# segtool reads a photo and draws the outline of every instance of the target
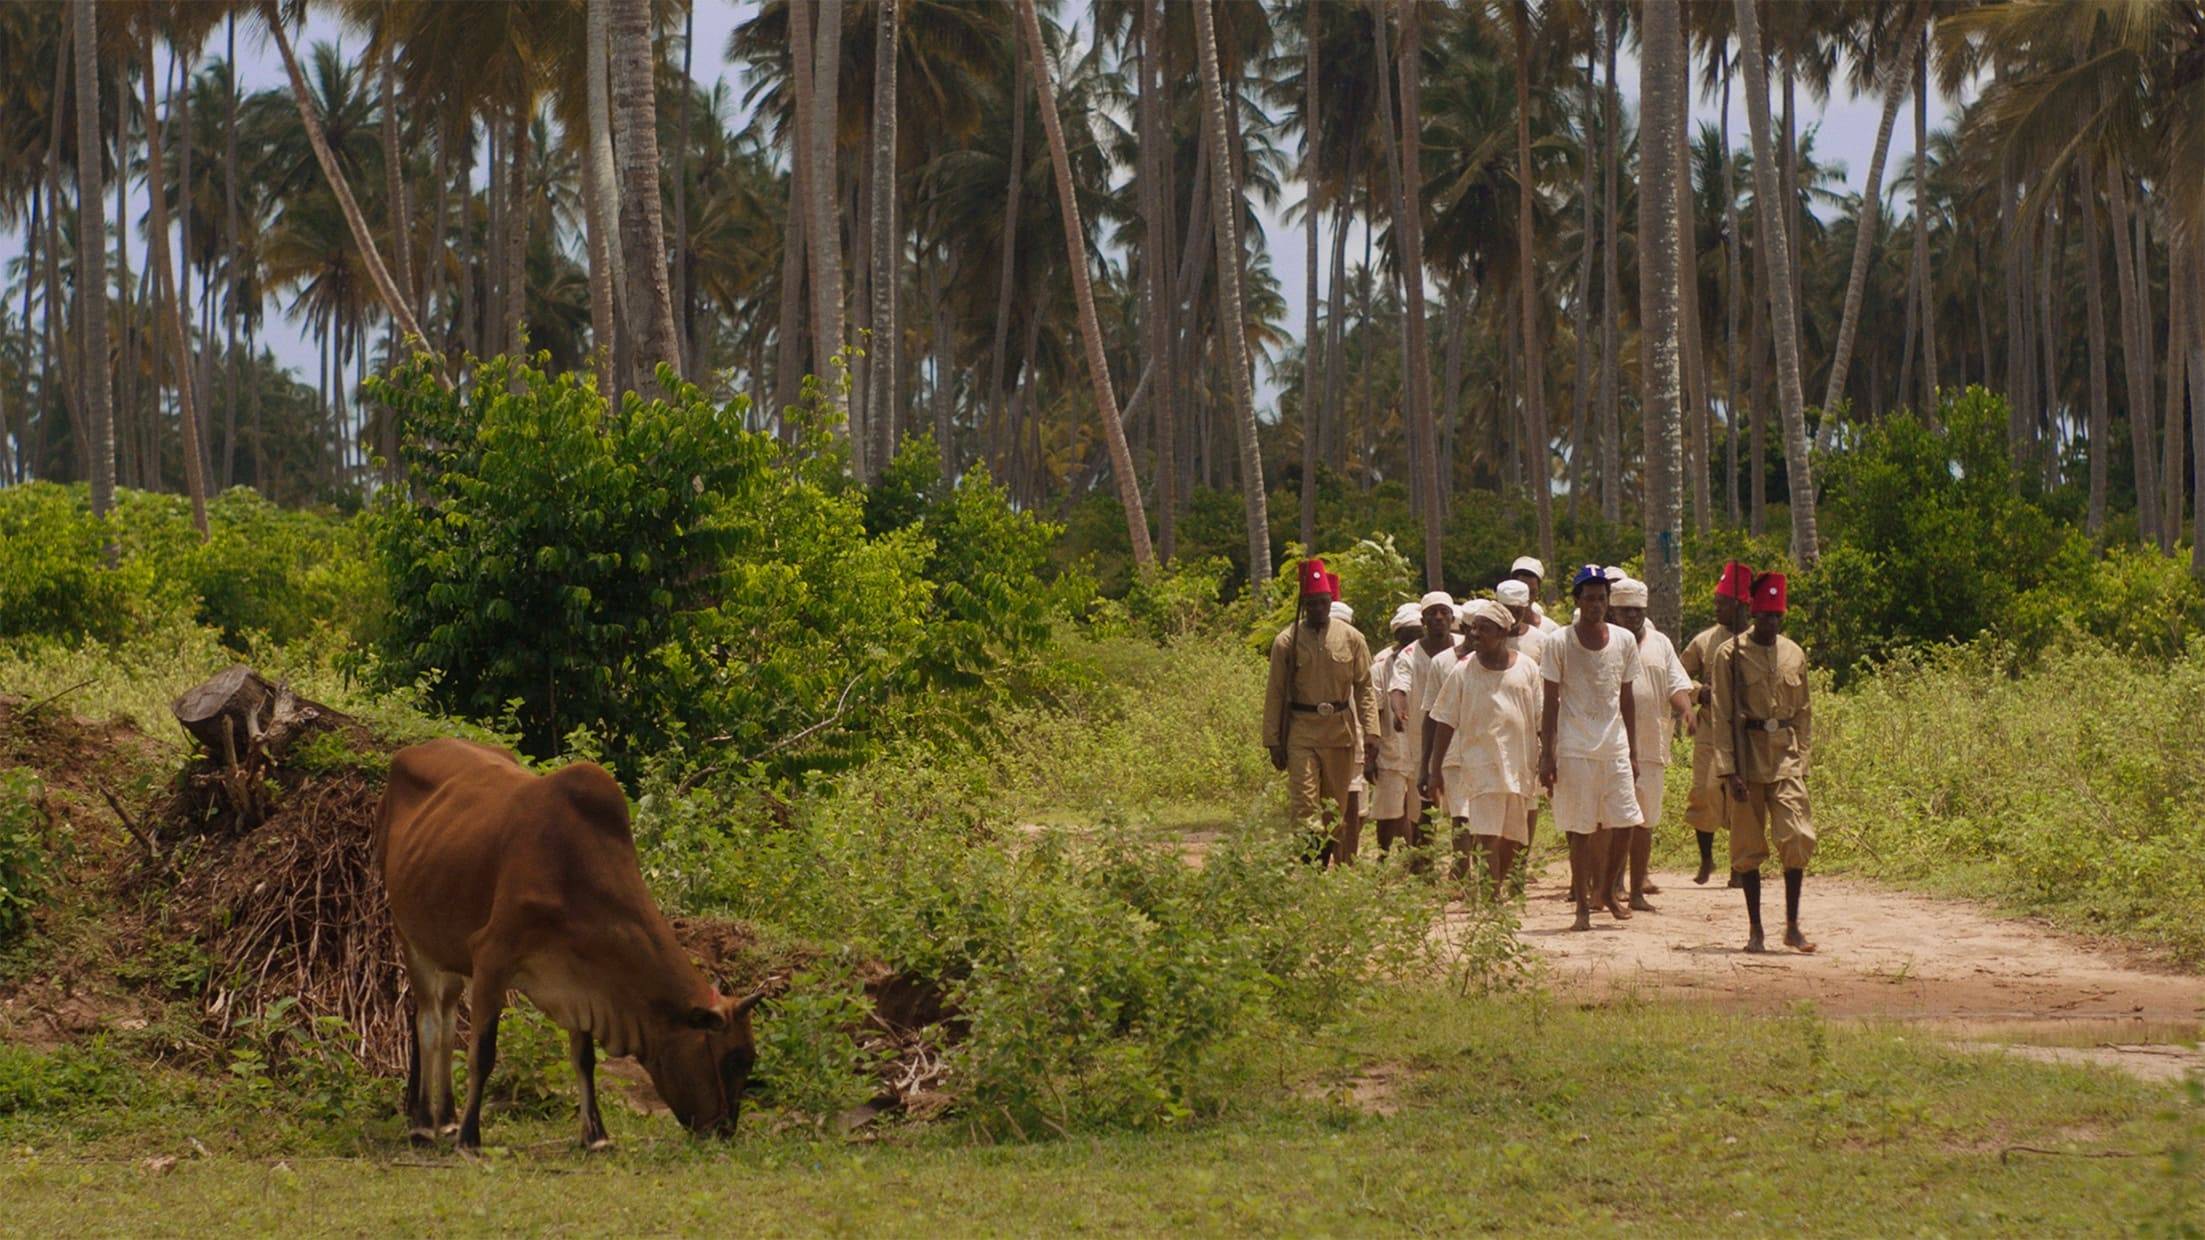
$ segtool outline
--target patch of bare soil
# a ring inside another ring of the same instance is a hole
[[[1350,1110],[1379,1117],[1391,1116],[1402,1108],[1401,1093],[1404,1084],[1411,1074],[1410,1069],[1400,1063],[1384,1062],[1363,1069],[1346,1078],[1306,1083],[1298,1092],[1304,1099],[1329,1101]]]
[[[1547,962],[1556,994],[1599,1000],[1624,994],[1688,999],[1746,1012],[1777,1013],[1805,1000],[1830,1017],[1918,1022],[1958,1042],[2069,1062],[2102,1063],[2154,1079],[2176,1078],[2205,1060],[2194,1048],[2205,1013],[2205,978],[2179,973],[2132,954],[2078,940],[2035,921],[1998,915],[1971,902],[1897,892],[1863,880],[1809,875],[1801,922],[1819,950],[1807,956],[1780,947],[1784,902],[1780,883],[1764,884],[1763,909],[1771,951],[1758,956],[1743,952],[1747,926],[1742,895],[1723,886],[1721,873],[1701,888],[1684,872],[1657,873],[1656,910],[1621,922],[1596,912],[1592,931],[1574,932],[1572,907],[1559,899],[1567,870],[1557,866],[1532,883],[1520,936]]]

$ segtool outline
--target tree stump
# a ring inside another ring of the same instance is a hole
[[[178,697],[171,710],[181,727],[206,751],[206,769],[192,777],[223,803],[239,826],[250,830],[266,817],[264,777],[301,739],[335,727],[365,733],[348,715],[293,693],[288,687],[268,681],[248,665],[235,664]]]

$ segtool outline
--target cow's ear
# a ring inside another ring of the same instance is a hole
[[[726,1029],[729,1018],[719,1005],[697,1005],[691,1007],[684,1013],[683,1024],[689,1028],[705,1031],[716,1031]]]

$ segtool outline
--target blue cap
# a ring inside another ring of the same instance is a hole
[[[1606,570],[1596,564],[1585,564],[1572,576],[1572,590],[1590,582],[1605,582],[1609,580]]]

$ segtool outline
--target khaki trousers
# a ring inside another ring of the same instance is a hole
[[[1330,799],[1345,810],[1350,785],[1356,774],[1357,747],[1319,747],[1298,745],[1289,742],[1287,771],[1290,802],[1290,820],[1297,825],[1320,820],[1322,799]]]
[[[1737,874],[1756,870],[1770,857],[1772,841],[1785,869],[1805,869],[1817,844],[1803,778],[1793,776],[1770,782],[1747,782],[1747,799],[1741,802],[1723,791],[1722,795],[1728,818],[1731,870]]]

